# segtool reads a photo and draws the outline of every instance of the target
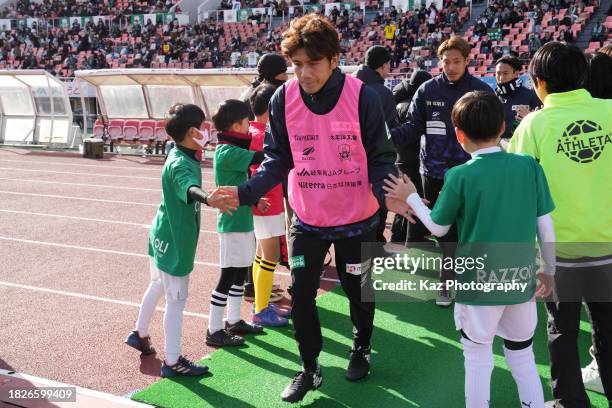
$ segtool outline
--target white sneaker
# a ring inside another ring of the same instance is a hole
[[[604,391],[597,364],[594,359],[590,364],[581,370],[583,382],[586,389],[599,393],[604,394]]]
[[[544,408],[555,408],[555,401],[553,400],[551,401],[549,401],[545,402]]]

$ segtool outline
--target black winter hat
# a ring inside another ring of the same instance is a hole
[[[278,75],[287,71],[287,65],[285,60],[282,56],[277,54],[270,53],[264,55],[259,59],[257,67],[258,72],[260,81],[266,80],[271,81]]]
[[[391,60],[391,55],[387,48],[383,46],[377,45],[369,48],[366,53],[365,58],[365,65],[374,70],[378,69],[383,65]]]

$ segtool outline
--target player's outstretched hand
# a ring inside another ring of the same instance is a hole
[[[260,199],[257,204],[257,208],[260,212],[264,213],[267,212],[270,207],[270,203],[268,199],[266,198],[260,198]]]
[[[382,189],[387,192],[386,196],[390,198],[396,199],[405,202],[406,200],[411,194],[416,192],[416,188],[408,176],[404,175],[397,177],[392,174],[389,174],[387,179],[384,180],[385,184]]]
[[[544,299],[549,297],[552,293],[555,281],[554,275],[548,275],[541,272],[537,274],[537,278],[536,297]]]
[[[207,197],[207,202],[210,207],[218,208],[222,212],[228,212],[231,216],[232,211],[236,210],[239,205],[238,198],[232,194],[221,188],[217,188],[211,191],[210,191]]]
[[[402,216],[406,218],[410,223],[415,224],[416,222],[412,216],[413,212],[410,206],[406,202],[405,200],[401,200],[392,198],[387,195],[385,198],[385,203],[387,210],[393,212]]]
[[[216,188],[221,192],[221,193],[226,195],[230,195],[234,197],[238,200],[238,187],[236,186],[220,186]]]

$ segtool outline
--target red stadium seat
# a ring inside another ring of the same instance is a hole
[[[102,122],[100,119],[96,119],[93,129],[93,134],[96,138],[100,138],[103,137],[104,129],[104,127]]]
[[[139,125],[139,129],[138,133],[139,133],[140,140],[154,140],[155,138],[155,130],[156,122],[152,120],[142,120]]]
[[[168,138],[168,136],[165,130],[165,121],[161,120],[162,121],[157,121],[155,127],[155,137],[156,141],[161,142],[165,142]]]
[[[123,137],[123,130],[124,120],[116,119],[114,119],[110,121],[108,129],[109,135],[110,136],[112,140],[122,139]]]
[[[139,121],[137,120],[126,120],[124,123],[123,131],[124,139],[127,141],[132,141],[136,139],[138,139],[138,133]]]

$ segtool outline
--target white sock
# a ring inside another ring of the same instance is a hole
[[[151,319],[159,300],[163,294],[163,286],[160,280],[150,281],[150,284],[143,296],[136,325],[136,329],[141,337],[147,337],[149,334],[149,328]]]
[[[464,338],[460,339],[464,346],[465,368],[465,388],[466,408],[488,408],[490,399],[490,383],[493,366],[493,359],[492,344],[478,344]]]
[[[532,345],[522,350],[510,350],[504,347],[504,354],[508,365],[511,371],[513,377],[517,385],[522,407],[526,407],[535,408],[544,406],[544,400],[542,384],[537,370]]]
[[[239,286],[233,285],[232,286],[229,291],[228,303],[227,312],[227,319],[228,323],[233,324],[241,320],[241,306],[244,289],[244,285]]]
[[[182,326],[183,312],[186,304],[186,300],[180,300],[166,299],[166,309],[164,315],[164,324],[165,346],[166,364],[170,366],[176,364],[180,355],[180,342],[182,331]]]
[[[213,290],[211,297],[210,315],[209,322],[209,327],[208,329],[211,335],[212,334],[222,329],[223,327],[223,316],[225,307],[227,303],[227,298],[228,296]]]

